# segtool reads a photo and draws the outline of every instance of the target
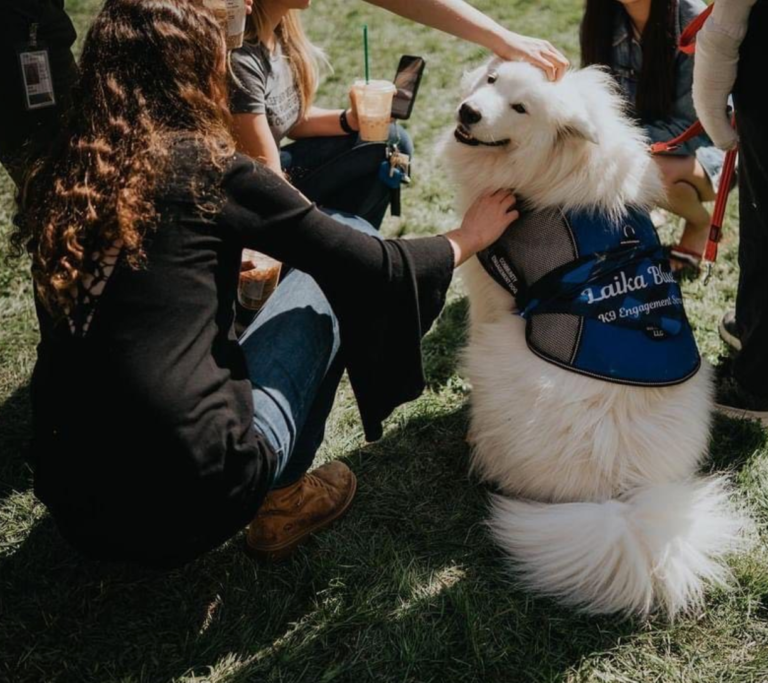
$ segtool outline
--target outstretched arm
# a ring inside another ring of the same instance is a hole
[[[693,95],[696,111],[707,132],[717,147],[730,150],[737,142],[737,136],[730,124],[726,111],[728,97],[732,91],[737,75],[740,45],[746,35],[749,15],[755,0],[717,0],[714,10],[697,37],[693,89]]]
[[[425,385],[420,341],[442,309],[454,267],[495,241],[518,216],[511,193],[502,191],[479,199],[467,213],[460,228],[441,236],[386,240],[360,233],[322,213],[296,190],[266,168],[243,157],[237,157],[222,183],[228,198],[219,214],[220,229],[234,232],[243,244],[290,264],[312,276],[328,298],[339,321],[344,361],[360,410],[367,438],[374,441],[382,435],[381,423],[395,407],[420,395]]]
[[[487,48],[503,59],[508,60],[524,60],[544,70],[551,80],[557,80],[562,76],[569,65],[568,60],[547,41],[523,36],[508,30],[463,0],[367,0],[370,4],[386,9],[403,17],[437,29]]]

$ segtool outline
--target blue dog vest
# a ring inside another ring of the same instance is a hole
[[[546,360],[566,369],[596,378],[628,385],[665,386],[681,383],[696,373],[701,361],[694,337],[684,310],[681,291],[671,272],[668,261],[650,218],[646,213],[631,208],[618,223],[595,211],[562,212],[559,208],[523,213],[496,243],[477,255],[491,277],[515,297],[519,313],[526,321],[526,340],[531,351]]]

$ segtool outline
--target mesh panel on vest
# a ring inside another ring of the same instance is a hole
[[[564,363],[572,362],[577,346],[581,325],[580,318],[574,315],[564,314],[543,314],[538,316],[536,326],[532,327],[529,340],[532,345],[545,354]]]
[[[574,260],[577,256],[576,248],[567,222],[559,209],[547,209],[542,211],[523,213],[512,229],[507,232],[504,237],[509,249],[516,257],[516,265],[527,284],[531,285],[548,273],[556,268]]]

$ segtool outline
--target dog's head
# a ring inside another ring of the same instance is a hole
[[[568,71],[558,82],[548,81],[542,71],[526,63],[492,59],[481,67],[466,74],[462,82],[464,91],[456,112],[456,126],[442,140],[441,153],[457,187],[459,203],[464,209],[483,192],[508,186],[535,207],[556,206],[563,208],[599,208],[618,216],[627,205],[650,206],[664,195],[657,167],[649,153],[644,131],[626,115],[624,99],[608,70],[594,67]]]
[[[571,96],[568,82],[553,83],[547,80],[542,71],[528,64],[520,62],[507,62],[494,59],[483,66],[465,75],[463,80],[464,96],[456,111],[457,123],[454,133],[455,143],[475,148],[479,151],[507,149],[512,150],[570,142],[599,144],[598,131],[590,119],[583,97]]]

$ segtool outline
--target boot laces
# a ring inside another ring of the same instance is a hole
[[[325,480],[311,473],[304,475],[302,480],[296,505],[296,507],[302,506],[308,493],[314,490],[323,489],[330,493],[331,489]]]

